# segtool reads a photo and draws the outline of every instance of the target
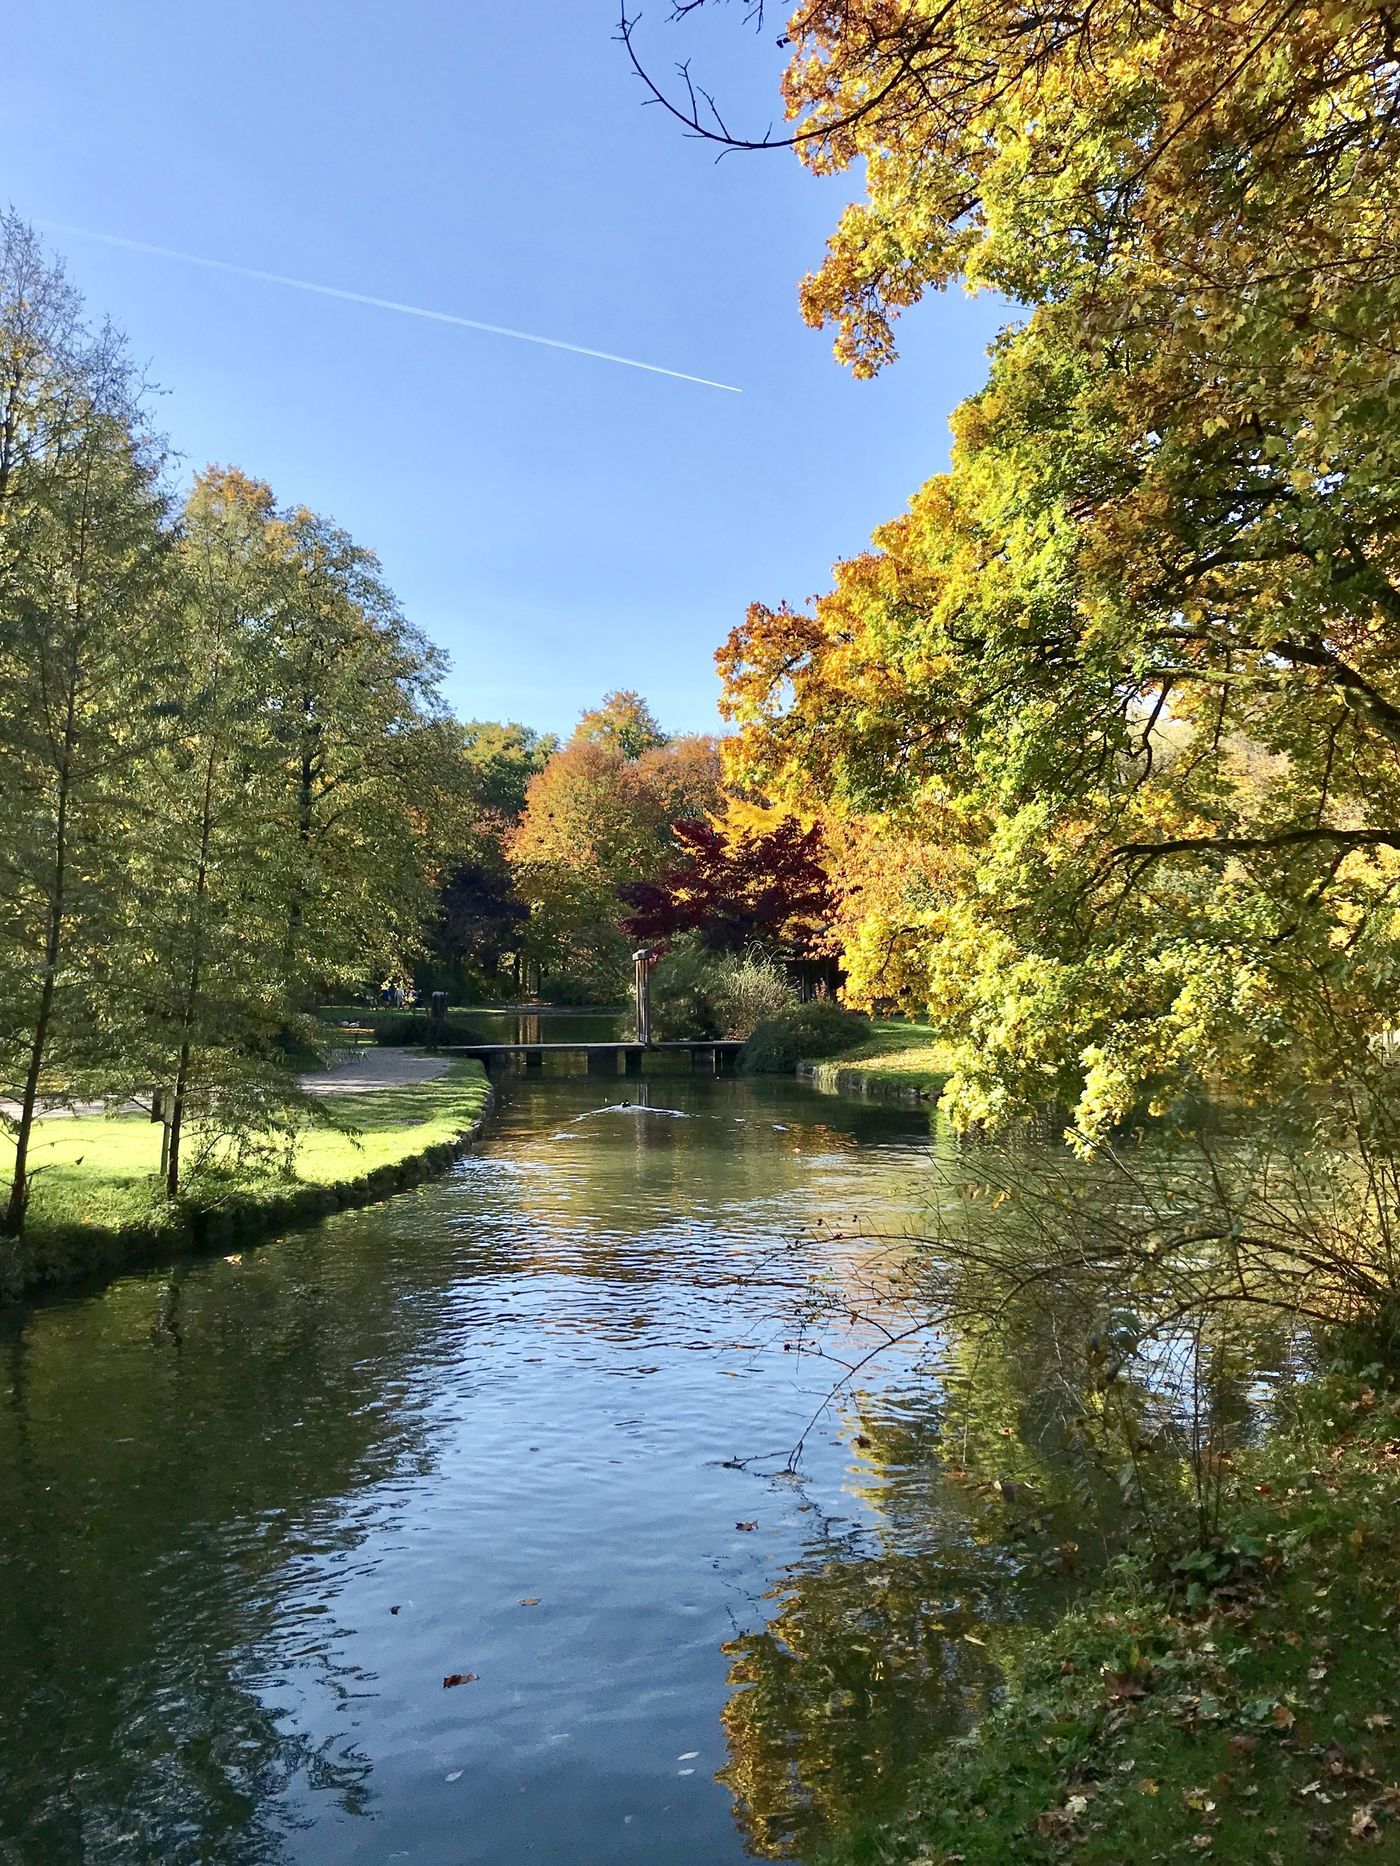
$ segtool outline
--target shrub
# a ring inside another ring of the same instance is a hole
[[[719,1037],[724,1033],[713,997],[721,960],[692,937],[679,940],[652,970],[650,985],[652,1035],[661,1040],[691,1037]]]
[[[660,1038],[709,1037],[746,1038],[759,1024],[793,1007],[792,992],[781,964],[757,952],[743,955],[713,953],[694,936],[680,940],[652,971],[651,992],[653,1034]]]
[[[738,1058],[742,1073],[792,1073],[800,1061],[835,1056],[854,1048],[870,1031],[869,1019],[827,999],[794,1006],[760,1024],[749,1036]]]
[[[748,1039],[763,1022],[782,1017],[795,1008],[792,991],[783,968],[758,952],[740,956],[729,956],[723,960],[712,991],[711,1000],[723,1037]]]

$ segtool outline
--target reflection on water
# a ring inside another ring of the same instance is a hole
[[[869,1271],[860,1245],[822,1244],[823,1227],[855,1213],[890,1228],[916,1217],[929,1185],[930,1133],[919,1112],[821,1099],[792,1085],[672,1078],[647,1084],[513,1078],[487,1143],[445,1182],[257,1250],[124,1279],[99,1295],[37,1308],[0,1323],[0,1853],[5,1866],[237,1866],[413,1860],[417,1865],[721,1866],[750,1857],[800,1857],[821,1834],[856,1819],[885,1779],[984,1706],[997,1681],[976,1627],[1027,1610],[1066,1582],[1053,1557],[1068,1535],[1052,1501],[1014,1504],[939,1463],[938,1438],[960,1374],[956,1341],[923,1367],[909,1348],[875,1361],[808,1435],[797,1475],[782,1468],[847,1361],[873,1345],[868,1324],[828,1304],[817,1334],[805,1319],[810,1278],[854,1289]],[[1035,1416],[1035,1354],[1001,1370],[993,1432],[1021,1476],[1044,1455],[1020,1428]]]

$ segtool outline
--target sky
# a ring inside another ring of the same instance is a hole
[[[9,13],[6,83],[27,106],[0,119],[0,195],[42,231],[96,311],[112,316],[160,391],[155,413],[185,474],[216,460],[270,481],[279,499],[323,511],[377,552],[406,613],[451,656],[445,697],[462,717],[511,718],[560,732],[609,688],[638,688],[672,731],[714,730],[718,692],[712,654],[752,601],[805,603],[947,457],[947,415],[982,379],[1000,308],[950,292],[902,319],[902,361],[873,383],[854,383],[797,313],[797,281],[814,266],[854,179],[814,180],[790,152],[715,157],[644,99],[615,35],[617,0],[245,0],[237,7],[190,6],[187,0],[48,0]],[[746,29],[737,0],[673,26],[667,0],[649,0],[637,42],[660,74],[686,55],[734,119],[763,127],[777,114],[777,28]],[[80,236],[73,228],[518,330],[737,386],[742,394]]]

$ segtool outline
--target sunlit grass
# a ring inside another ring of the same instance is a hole
[[[435,1080],[325,1098],[323,1107],[332,1125],[309,1127],[298,1139],[289,1178],[282,1172],[258,1174],[237,1187],[243,1195],[275,1197],[297,1186],[331,1186],[362,1177],[454,1139],[478,1119],[489,1090],[478,1064],[461,1060]],[[145,1115],[124,1113],[101,1116],[49,1117],[38,1122],[30,1156],[34,1177],[29,1221],[32,1228],[62,1222],[117,1229],[157,1218],[162,1203],[158,1181],[162,1129]],[[0,1146],[0,1171],[7,1171],[14,1157],[9,1142]]]
[[[941,1092],[953,1068],[950,1048],[927,1025],[903,1019],[873,1019],[870,1034],[864,1041],[834,1059],[813,1066],[813,1079],[821,1086],[832,1086],[842,1073],[856,1074],[871,1080],[873,1086],[919,1090],[935,1098]]]

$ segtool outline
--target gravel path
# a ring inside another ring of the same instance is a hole
[[[434,1079],[444,1074],[452,1066],[449,1058],[426,1055],[422,1050],[396,1047],[366,1046],[342,1055],[327,1069],[304,1075],[300,1084],[306,1092],[317,1095],[358,1094],[389,1087],[408,1085]]]

